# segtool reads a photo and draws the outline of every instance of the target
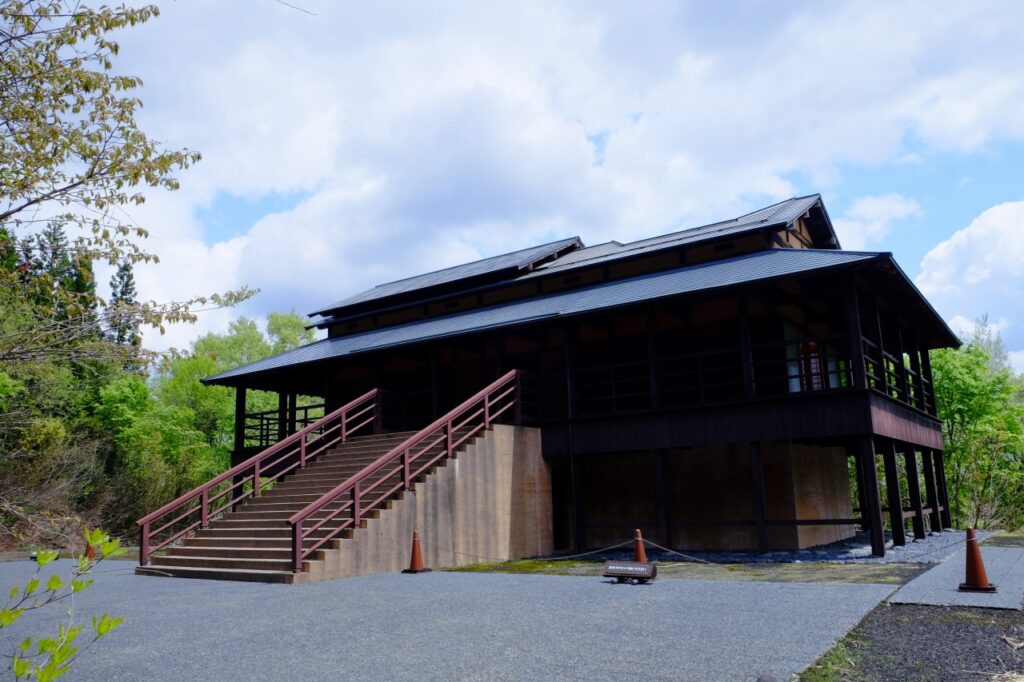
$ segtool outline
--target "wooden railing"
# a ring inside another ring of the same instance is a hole
[[[246,413],[244,424],[244,441],[246,445],[252,445],[262,447],[268,447],[287,436],[288,430],[297,430],[305,427],[324,417],[325,404],[320,403],[295,406],[291,414],[277,409],[257,412]],[[295,424],[289,429],[288,423]]]
[[[516,422],[520,421],[519,409],[521,405],[519,371],[512,370],[422,430],[410,437],[350,478],[291,516],[293,571],[302,572],[303,561],[346,529],[358,528],[365,514],[381,507],[399,491],[411,489],[416,478],[443,459],[451,457],[461,445],[493,425],[496,419],[509,410],[516,409]]]
[[[211,519],[229,510],[245,499],[258,496],[281,477],[297,468],[303,468],[312,459],[336,444],[345,442],[352,435],[379,431],[380,413],[379,391],[375,388],[311,424],[137,521],[140,528],[140,564],[146,565],[152,553],[201,528],[207,527]]]

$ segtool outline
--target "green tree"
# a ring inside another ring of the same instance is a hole
[[[111,295],[107,308],[110,313],[110,326],[109,335],[112,341],[120,346],[126,346],[137,347],[141,345],[141,336],[139,332],[139,320],[134,309],[137,303],[135,282],[133,268],[131,261],[125,258],[118,266],[110,282]]]
[[[993,342],[982,319],[973,337],[959,350],[944,349],[931,353],[937,411],[943,422],[951,511],[955,525],[989,526],[994,525],[1017,527],[1024,524],[1024,411],[1012,371],[1002,363],[993,361],[988,348]]]
[[[1,0],[0,5],[0,171],[0,228],[9,239],[20,240],[20,263],[0,270],[0,363],[40,359],[99,359],[138,354],[138,349],[129,345],[93,343],[110,325],[109,310],[97,314],[91,271],[92,262],[103,260],[112,265],[158,259],[140,246],[148,231],[131,220],[123,207],[144,203],[146,188],[178,189],[175,173],[199,160],[199,154],[188,149],[166,150],[148,138],[137,124],[139,77],[117,74],[113,65],[120,46],[109,38],[113,32],[145,22],[159,13],[154,6],[91,9],[65,0]],[[139,323],[162,330],[165,323],[193,321],[198,308],[229,305],[253,294],[245,287],[238,291],[172,303],[138,302],[129,307]],[[51,276],[50,292],[56,300],[41,310],[24,305],[47,281],[37,275],[55,270],[58,258],[71,257],[74,275],[70,286],[58,286]],[[120,320],[126,305],[113,309]],[[57,249],[66,240],[69,248]],[[44,226],[44,235],[34,236]]]

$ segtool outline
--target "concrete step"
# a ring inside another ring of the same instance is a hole
[[[162,566],[188,568],[237,569],[289,572],[292,567],[290,557],[283,557],[279,559],[248,558],[208,556],[179,556],[164,554],[153,559],[152,564]]]
[[[285,547],[251,547],[207,545],[201,546],[186,545],[168,548],[163,557],[197,557],[251,559],[270,559],[288,561],[291,557],[291,549],[290,545]]]
[[[256,582],[281,583],[294,583],[302,580],[302,576],[289,571],[262,570],[249,568],[241,569],[190,567],[174,566],[159,564],[154,562],[147,566],[140,566],[135,569],[136,575],[174,577],[215,580],[230,580]]]
[[[247,548],[267,548],[290,549],[292,544],[289,536],[282,535],[278,537],[254,537],[250,536],[236,537],[218,535],[201,537],[197,536],[183,541],[183,547],[211,547],[224,548],[228,547]]]
[[[212,537],[223,538],[255,539],[284,538],[290,545],[291,539],[291,527],[286,523],[274,526],[259,524],[241,524],[231,527],[222,527],[206,529],[200,533],[209,535],[197,535],[196,538]],[[312,537],[321,537],[336,529],[337,524],[329,524],[313,532]],[[338,537],[346,537],[346,533],[352,532],[344,529]]]

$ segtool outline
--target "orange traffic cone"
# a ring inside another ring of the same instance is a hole
[[[410,563],[410,567],[401,572],[413,574],[418,573],[430,572],[431,568],[425,568],[418,533],[418,531],[414,530],[412,540],[412,547]]]
[[[959,591],[982,592],[996,592],[996,586],[989,583],[982,559],[974,528],[968,528],[966,542],[966,581],[959,586]]]
[[[644,542],[641,531],[638,528],[635,532],[634,551],[634,556],[633,561],[638,562],[647,563],[648,559],[645,550]]]

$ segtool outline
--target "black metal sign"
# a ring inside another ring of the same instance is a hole
[[[629,580],[636,580],[637,582],[644,583],[655,579],[657,575],[657,565],[652,562],[641,562],[608,560],[604,562],[603,577],[617,578],[618,582],[625,582]]]

